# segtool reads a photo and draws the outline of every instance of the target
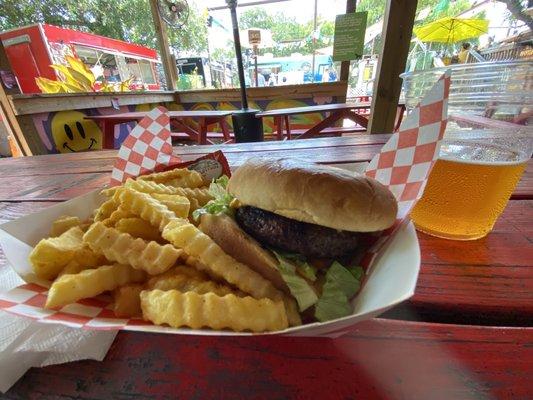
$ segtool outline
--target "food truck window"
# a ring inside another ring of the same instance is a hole
[[[110,82],[120,82],[121,78],[117,64],[116,58],[114,54],[109,53],[89,47],[81,45],[74,45],[74,48],[78,57],[90,68],[97,80],[101,81],[105,79]]]
[[[121,80],[120,74],[118,69],[116,60],[115,55],[99,51],[99,56],[100,64],[103,69],[103,76],[107,81],[112,82],[120,82]]]
[[[156,82],[153,69],[152,68],[151,62],[144,60],[139,60],[138,63],[140,70],[142,78],[145,84],[156,84]]]
[[[74,48],[77,56],[93,73],[96,79],[102,78],[103,74],[103,70],[99,65],[98,52],[94,49],[85,46],[75,45],[74,44]]]
[[[123,78],[128,79],[132,77],[133,77],[133,83],[143,83],[141,71],[138,60],[134,58],[125,57],[126,76]]]
[[[83,46],[78,45],[74,45],[75,50],[78,57],[79,58],[89,67],[93,66],[97,63],[98,59],[97,51],[91,48],[90,48]]]

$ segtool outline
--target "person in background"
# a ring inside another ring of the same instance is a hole
[[[458,57],[459,64],[460,63],[466,63],[471,45],[467,42],[466,42],[462,44],[462,47],[457,57]]]
[[[258,87],[264,87],[266,82],[265,79],[264,75],[262,73],[258,73],[257,78],[258,76]]]
[[[322,75],[322,82],[329,82],[330,77],[329,72],[329,68],[325,67],[327,68],[324,68],[324,71]]]
[[[329,71],[329,81],[332,82],[336,81],[337,79],[337,74],[334,68],[332,66]]]
[[[301,69],[303,72],[303,78],[304,82],[312,82],[313,80],[313,75],[311,71],[312,66],[311,65],[309,62],[304,62],[301,67]]]

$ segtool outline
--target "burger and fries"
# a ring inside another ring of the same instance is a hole
[[[287,159],[250,159],[233,173],[231,179],[225,176],[207,183],[199,172],[185,168],[150,174],[127,180],[123,185],[103,190],[106,199],[87,221],[67,215],[53,222],[49,238],[40,240],[29,256],[35,275],[52,282],[47,295],[46,308],[55,309],[109,292],[113,295],[113,310],[117,318],[142,318],[155,324],[179,327],[222,329],[257,332],[274,331],[311,322],[332,320],[352,313],[350,301],[360,289],[363,271],[358,265],[359,259],[368,247],[372,236],[394,224],[397,212],[396,200],[387,188],[372,178],[329,167]]]

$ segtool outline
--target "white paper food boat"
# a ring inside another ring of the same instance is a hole
[[[48,235],[52,222],[62,215],[78,216],[82,220],[89,217],[92,213],[105,199],[97,190],[4,224],[0,226],[0,244],[10,265],[28,284],[5,293],[0,293],[0,306],[4,311],[38,320],[43,323],[57,323],[72,327],[103,330],[112,329],[180,334],[237,336],[258,335],[245,332],[181,329],[152,325],[137,319],[125,319],[115,318],[104,297],[102,301],[90,299],[66,306],[57,311],[45,309],[42,305],[45,299],[47,283],[34,277],[28,257],[33,247],[40,240]],[[420,266],[420,252],[416,233],[412,222],[407,222],[400,228],[374,264],[361,291],[352,301],[353,315],[324,323],[313,323],[276,332],[264,333],[291,336],[340,336],[356,323],[376,316],[399,303],[411,297],[414,293]]]

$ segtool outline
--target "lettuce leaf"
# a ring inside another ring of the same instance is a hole
[[[315,307],[315,316],[318,321],[322,322],[346,316],[351,314],[352,308],[346,295],[339,289],[324,286],[322,294]]]
[[[287,263],[293,264],[296,268],[297,272],[304,278],[313,282],[317,280],[317,275],[316,277],[317,269],[307,262],[305,256],[297,253],[293,253],[277,251],[271,250],[274,252],[280,257],[284,258]]]
[[[335,286],[339,288],[349,299],[359,290],[360,286],[360,280],[355,277],[348,269],[338,262],[334,261],[328,270],[326,274],[326,286],[329,282],[331,286]]]
[[[358,266],[350,266],[352,267],[347,267],[347,268],[352,275],[359,281],[361,281],[364,274],[364,271],[362,267]]]
[[[284,251],[276,250],[275,252],[280,256],[287,260],[294,261],[302,262],[306,262],[306,257],[301,254],[297,253],[293,253]]]
[[[300,311],[303,311],[315,304],[319,300],[314,290],[305,279],[298,275],[296,271],[296,266],[289,262],[280,254],[274,251],[274,253],[279,262],[278,268],[282,277],[286,283],[292,295],[297,301]]]
[[[229,177],[225,175],[222,175],[222,176],[211,182],[208,190],[211,195],[216,199],[224,197],[228,195],[227,190],[227,186],[229,181]]]
[[[209,201],[204,207],[195,210],[192,215],[193,219],[197,221],[202,214],[217,214],[222,213],[233,216],[235,210],[229,206],[234,197],[228,193],[226,189],[229,179],[226,175],[224,175],[212,181],[209,187],[208,192],[215,198]]]
[[[363,275],[361,267],[350,268],[346,268],[336,261],[331,265],[326,274],[326,281],[323,286],[322,293],[316,305],[315,312],[315,316],[318,321],[322,322],[346,316],[351,314],[352,308],[349,299],[357,293],[361,286],[360,281]]]
[[[306,262],[302,263],[300,263],[296,265],[297,272],[302,276],[307,279],[314,282],[317,278],[316,273],[316,268]]]

